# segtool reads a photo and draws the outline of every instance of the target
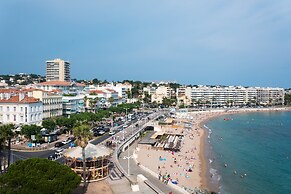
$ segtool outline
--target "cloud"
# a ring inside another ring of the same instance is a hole
[[[130,77],[146,80],[153,79],[157,80],[170,78],[192,82],[228,82],[236,82],[247,83],[255,80],[249,80],[249,69],[277,75],[273,79],[282,79],[277,74],[282,73],[278,69],[287,68],[290,59],[291,3],[286,0],[275,1],[267,0],[247,0],[243,1],[211,0],[183,0],[179,1],[169,0],[153,1],[155,0],[141,1],[128,0],[124,1],[83,1],[69,0],[59,1],[55,0],[45,1],[29,0],[25,2],[19,1],[5,1],[0,8],[0,25],[4,27],[0,34],[0,40],[3,46],[0,50],[2,54],[2,64],[10,64],[13,69],[6,68],[5,72],[9,73],[15,69],[21,68],[20,64],[30,68],[31,72],[41,69],[47,59],[57,57],[63,58],[71,61],[74,76],[80,78],[84,77],[89,78],[101,76],[106,79],[126,79]],[[208,71],[207,78],[199,73]],[[265,77],[261,82],[270,83]],[[198,72],[197,76],[192,76],[191,72]],[[215,74],[223,75],[228,79],[224,79]],[[281,82],[287,83],[286,77]],[[239,70],[241,74],[235,74]]]

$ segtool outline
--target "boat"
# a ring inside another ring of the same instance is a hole
[[[224,118],[225,121],[232,120],[231,118]]]

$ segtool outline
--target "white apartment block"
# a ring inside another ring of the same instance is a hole
[[[67,61],[66,61],[59,59],[53,59],[55,60],[50,60],[46,61],[46,81],[65,81],[70,82],[71,78],[70,77],[70,63]]]
[[[148,87],[144,87],[143,90],[143,95],[145,95],[145,93],[149,93],[147,94],[152,95],[156,93],[156,88],[155,87],[147,86]]]
[[[270,88],[248,87],[243,87],[239,86],[235,87],[234,86],[222,87],[217,86],[213,87],[205,86],[199,86],[197,87],[193,87],[191,93],[192,104],[206,104],[214,106],[221,106],[232,105],[234,106],[251,104],[270,105],[279,105],[284,103],[284,88]]]
[[[65,117],[69,117],[73,114],[74,114],[86,111],[85,110],[84,105],[84,95],[79,95],[75,96],[63,96],[62,100],[63,102],[63,114]]]
[[[162,103],[164,97],[165,98],[170,98],[172,94],[172,89],[170,87],[164,86],[160,86],[156,89],[155,93],[151,95],[151,102]]]
[[[176,93],[177,103],[178,106],[183,105],[190,106],[192,101],[191,98],[192,88],[190,87],[180,87],[176,89]]]
[[[94,100],[96,97],[98,100],[99,101],[95,103],[97,103],[96,106],[104,108],[106,107],[115,106],[123,102],[119,96],[118,97],[118,92],[112,89],[108,88],[103,88],[97,87],[100,89],[96,90],[90,90],[89,95],[86,95],[88,99]],[[86,107],[88,107],[88,104],[90,101],[86,103]]]
[[[15,95],[13,95],[10,93],[0,93],[0,122],[3,124],[10,124],[8,123],[17,124],[32,124],[41,125],[43,116],[43,107],[42,102],[35,98],[31,97],[29,97],[23,93],[19,93]]]
[[[88,87],[86,87],[86,89],[88,93],[92,93],[91,91],[97,90],[102,91],[106,93],[108,93],[109,90],[113,91],[112,94],[107,94],[111,96],[115,99],[115,104],[120,104],[127,101],[128,95],[127,97],[127,92],[130,92],[132,87],[132,85],[128,83],[123,83],[125,84],[119,83],[118,82],[115,86],[113,83],[110,83],[110,84],[94,86],[95,85],[91,85]],[[101,95],[103,95],[102,93]]]
[[[36,89],[27,89],[27,90],[28,96],[33,97],[40,100],[43,104],[43,119],[47,119],[53,117],[62,116],[63,114],[63,103],[62,96],[59,91],[47,91]]]

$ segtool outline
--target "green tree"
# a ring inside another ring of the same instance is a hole
[[[112,97],[111,96],[108,100],[108,101],[110,104],[111,106],[114,101],[114,98]]]
[[[45,159],[37,158],[32,158],[25,160],[20,160],[12,164],[8,169],[7,173],[0,177],[0,193],[11,193],[15,194],[22,193],[31,193],[52,194],[56,193],[63,194],[68,194],[80,184],[81,178],[68,167],[59,163]]]
[[[47,129],[48,129],[49,133],[50,132],[54,130],[56,126],[56,122],[55,121],[51,119],[46,119],[48,120],[43,120],[42,122],[42,126]]]
[[[31,135],[35,135],[40,134],[41,127],[36,125],[25,125],[21,127],[21,134],[25,136],[26,138],[31,140]]]
[[[290,105],[291,103],[291,94],[285,94],[284,101],[285,106],[286,105]]]
[[[81,125],[74,128],[73,129],[73,133],[75,137],[76,138],[75,143],[82,148],[83,167],[83,175],[84,187],[86,187],[86,162],[85,149],[88,144],[89,140],[93,137],[93,135],[90,131],[90,127],[87,125]]]

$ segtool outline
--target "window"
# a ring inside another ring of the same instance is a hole
[[[33,107],[31,107],[31,112],[33,112]]]
[[[16,115],[13,115],[14,119],[13,117],[13,120],[16,121]]]
[[[10,121],[10,115],[8,114],[5,116],[7,117],[7,121]]]
[[[2,106],[0,106],[0,111],[2,111]]]
[[[14,109],[14,112],[16,112],[16,107],[12,108]]]
[[[20,111],[23,112],[23,107],[20,107]]]
[[[23,122],[23,116],[20,116],[20,121]]]
[[[7,106],[7,111],[9,111],[9,106]]]

